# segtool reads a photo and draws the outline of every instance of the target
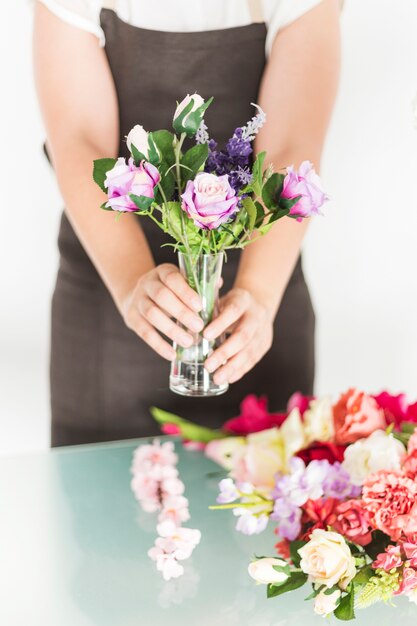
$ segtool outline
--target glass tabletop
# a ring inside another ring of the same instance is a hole
[[[141,511],[130,489],[130,466],[133,449],[144,440],[70,447],[39,454],[0,459],[0,624],[6,626],[198,626],[291,626],[323,624],[323,619],[312,614],[312,604],[303,601],[310,589],[301,590],[267,601],[264,586],[257,586],[247,574],[247,566],[253,554],[272,554],[276,538],[271,529],[256,537],[246,537],[234,531],[235,520],[230,512],[207,510],[216,500],[219,468],[200,453],[183,450],[180,444],[175,445],[180,456],[179,469],[190,503],[191,520],[188,525],[202,530],[202,540],[190,560],[185,562],[185,573],[182,578],[164,582],[146,553],[155,540],[155,516]],[[415,625],[417,607],[402,598],[396,602],[397,610],[380,604],[358,613],[357,626],[377,621],[380,626],[388,626],[396,619],[406,626]]]

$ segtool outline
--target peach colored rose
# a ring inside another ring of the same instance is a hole
[[[301,559],[300,566],[303,572],[309,576],[309,581],[317,585],[325,585],[328,589],[338,584],[340,588],[344,589],[354,577],[356,573],[355,561],[345,540],[340,534],[320,529],[315,529],[312,534],[308,543],[298,550]]]
[[[399,589],[395,593],[395,595],[407,594],[417,589],[417,571],[410,567],[405,567],[402,573],[402,580]]]
[[[363,487],[362,500],[364,508],[369,512],[370,520],[373,527],[382,531],[396,541],[403,535],[411,534],[417,531],[417,483],[411,479],[403,471],[387,470],[381,470],[365,479]]]
[[[375,399],[356,389],[349,389],[346,393],[341,396],[339,400],[333,408],[333,414],[335,430],[335,443],[343,445],[349,444],[367,436],[377,429],[385,429],[386,423],[384,413],[379,407]]]
[[[400,567],[402,564],[401,548],[398,544],[397,546],[391,545],[386,548],[385,552],[378,554],[376,559],[371,566],[375,569],[382,569],[387,572],[388,572],[392,569]]]

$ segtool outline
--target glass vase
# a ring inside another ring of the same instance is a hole
[[[198,397],[217,396],[227,391],[228,383],[218,385],[214,383],[213,376],[204,367],[206,358],[224,341],[224,335],[212,340],[205,339],[202,333],[204,329],[218,313],[219,295],[219,289],[224,253],[191,255],[179,252],[178,254],[180,271],[190,286],[198,293],[202,300],[203,307],[199,314],[205,325],[201,332],[193,333],[193,343],[190,347],[184,348],[175,344],[176,357],[171,366],[170,383],[171,391],[184,396]]]

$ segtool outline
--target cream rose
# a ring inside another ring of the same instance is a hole
[[[341,595],[341,591],[336,589],[331,594],[326,594],[323,589],[315,598],[314,607],[315,613],[319,615],[326,616],[330,614],[337,608]]]
[[[334,436],[334,427],[332,405],[331,398],[326,396],[325,397],[311,401],[308,409],[304,414],[304,427],[307,439],[310,444],[314,441],[321,442],[331,441]]]
[[[284,567],[288,564],[283,560],[277,558],[265,557],[252,562],[248,568],[248,572],[253,579],[259,583],[264,584],[283,584],[290,576],[284,571],[278,571],[273,568],[275,567]]]
[[[148,157],[149,153],[149,139],[148,132],[140,125],[135,125],[131,130],[127,136],[126,139],[127,146],[130,152],[132,152],[132,145],[146,157]]]
[[[174,115],[174,122],[186,107],[192,102],[192,107],[190,111],[187,115],[185,120],[189,114],[197,110],[200,106],[204,104],[204,99],[198,94],[196,93],[192,95],[188,94],[177,106]]]
[[[347,447],[342,465],[350,475],[352,483],[355,485],[361,486],[366,478],[371,474],[383,469],[390,469],[399,470],[401,466],[401,461],[406,453],[405,446],[391,435],[382,430],[377,430],[368,437],[359,440]]]
[[[310,541],[298,551],[301,557],[300,567],[309,577],[309,579],[313,584],[324,585],[329,588],[337,584],[344,590],[356,574],[355,561],[345,540],[339,533],[327,531],[320,529],[315,529],[311,535]]]

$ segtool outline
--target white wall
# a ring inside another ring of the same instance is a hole
[[[318,364],[317,391],[335,393],[353,384],[372,391],[385,387],[405,391],[417,399],[417,245],[417,132],[413,127],[411,101],[417,89],[417,3],[413,0],[347,0],[343,18],[344,54],[341,88],[322,167],[326,186],[332,197],[325,217],[312,223],[306,246],[305,265],[310,280],[318,318]],[[34,93],[31,65],[31,12],[26,0],[8,3],[7,19],[0,22],[0,57],[2,84],[0,127],[0,171],[2,175],[2,220],[0,230],[1,292],[0,317],[0,452],[45,448],[48,444],[48,386],[47,382],[49,306],[57,260],[55,240],[62,201],[41,151],[43,133]]]

